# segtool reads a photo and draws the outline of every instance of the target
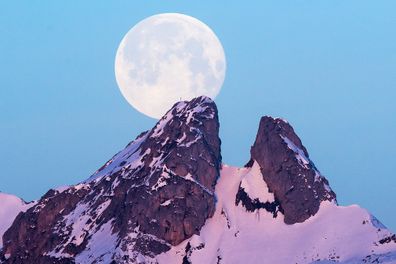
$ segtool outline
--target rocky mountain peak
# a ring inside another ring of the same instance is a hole
[[[152,130],[142,133],[122,151],[117,154],[96,172],[91,177],[88,181],[96,181],[106,175],[120,173],[125,177],[134,173],[136,169],[143,167],[148,168],[152,171],[171,171],[177,175],[195,180],[210,192],[213,192],[215,183],[218,176],[221,163],[221,157],[220,148],[221,142],[218,135],[219,125],[217,108],[214,102],[209,97],[201,96],[189,101],[182,101],[175,104],[156,124]],[[202,168],[208,169],[202,172]],[[156,184],[162,184],[161,181]],[[210,168],[206,168],[208,164]]]
[[[146,141],[142,145],[142,149],[151,149],[154,163],[149,165],[153,166],[157,166],[159,159],[163,162],[169,170],[183,177],[190,178],[205,187],[209,192],[213,192],[221,165],[221,155],[220,148],[221,142],[218,135],[219,131],[219,125],[217,108],[214,102],[208,97],[204,96],[200,96],[188,102],[182,101],[175,104],[172,108],[156,125],[153,130],[148,133]]]
[[[254,160],[259,164],[263,178],[271,192],[273,192],[276,199],[280,204],[281,210],[285,216],[284,221],[288,224],[292,224],[302,222],[318,212],[321,201],[336,201],[336,195],[330,188],[327,180],[323,177],[310,159],[307,151],[289,123],[282,119],[265,116],[261,118],[256,139],[251,149],[251,160],[247,166],[250,166]]]
[[[189,102],[180,102],[174,105],[152,130],[143,133],[112,158],[86,181],[74,186],[50,191],[25,213],[18,216],[11,227],[4,235],[4,257],[11,263],[54,263],[68,263],[74,261],[78,263],[93,263],[100,262],[135,263],[141,258],[149,258],[166,251],[200,231],[206,220],[214,214],[215,206],[214,187],[220,174],[221,162],[218,115],[216,105],[209,97],[198,97]],[[101,237],[107,237],[103,242]]]
[[[332,262],[353,263],[374,262],[393,263],[396,258],[396,236],[365,210],[355,205],[347,207],[337,205],[335,195],[310,158],[300,139],[287,121],[266,116],[261,118],[256,139],[251,149],[251,159],[244,168],[223,165],[220,151],[219,124],[216,105],[209,97],[199,97],[192,100],[176,103],[152,129],[141,134],[107,162],[87,180],[75,185],[50,190],[36,202],[27,204],[15,197],[0,195],[0,215],[11,215],[10,219],[0,221],[0,237],[5,230],[2,246],[0,241],[0,264],[27,263],[50,264],[89,263],[239,263],[247,262],[262,263],[264,259],[269,263],[327,263]]]

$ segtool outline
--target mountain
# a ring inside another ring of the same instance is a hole
[[[6,221],[13,222],[3,236],[3,247],[0,253],[0,263],[231,263],[396,263],[396,236],[365,210],[355,205],[345,207],[337,205],[336,196],[325,179],[311,160],[307,151],[289,123],[279,118],[265,117],[261,118],[256,139],[251,149],[251,158],[243,169],[222,164],[218,114],[215,103],[208,97],[199,97],[187,102],[180,102],[174,105],[152,129],[143,133],[113,157],[87,180],[76,185],[50,190],[30,208],[16,216],[11,214]]]
[[[12,223],[15,218],[20,212],[24,212],[35,204],[34,202],[28,203],[27,203],[21,199],[13,195],[2,193],[0,191],[0,247],[1,249],[3,243],[2,238],[2,236],[7,229],[12,225]]]

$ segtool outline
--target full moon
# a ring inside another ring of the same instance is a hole
[[[213,99],[217,96],[224,81],[226,69],[226,62],[223,47],[214,32],[204,23],[193,17],[176,13],[165,13],[149,17],[141,21],[129,30],[122,40],[118,48],[115,60],[115,74],[117,83],[125,99],[136,109],[146,115],[157,119],[161,118],[175,103],[181,100],[190,100],[195,97],[205,95]]]

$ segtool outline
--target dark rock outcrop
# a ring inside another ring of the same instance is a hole
[[[142,134],[103,166],[88,181],[60,190],[52,190],[42,197],[36,205],[18,216],[11,227],[4,235],[4,244],[2,256],[6,263],[94,263],[98,261],[122,263],[134,263],[142,256],[149,258],[168,250],[194,234],[198,234],[207,219],[213,215],[215,208],[214,188],[220,173],[221,163],[218,114],[216,106],[212,100],[206,97],[198,97],[189,102],[179,102],[160,120],[152,130]],[[101,241],[102,245],[94,250],[96,242],[100,240],[102,235],[107,241]]]
[[[244,207],[245,207],[247,212],[253,212],[258,209],[264,209],[268,212],[272,214],[274,218],[276,218],[278,214],[278,212],[282,212],[282,208],[281,208],[279,203],[276,199],[274,202],[269,202],[267,201],[263,202],[256,198],[254,199],[250,198],[248,194],[246,192],[243,187],[239,186],[238,191],[236,195],[235,205],[239,205],[240,202]]]
[[[326,179],[320,175],[314,164],[310,159],[307,151],[289,123],[281,119],[266,116],[261,118],[258,132],[254,144],[251,149],[251,159],[246,166],[251,166],[255,160],[259,164],[264,180],[280,205],[283,211],[285,223],[292,224],[302,222],[315,214],[319,210],[319,206],[322,201],[336,201],[336,195],[330,188]]]

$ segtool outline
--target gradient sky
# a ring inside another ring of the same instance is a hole
[[[116,84],[114,74],[114,59],[117,48],[125,33],[135,24],[150,15],[166,12],[179,12],[196,17],[211,27],[222,42],[227,58],[227,74],[223,88],[216,100],[221,121],[222,155],[225,163],[240,166],[249,160],[249,150],[257,131],[259,119],[262,115],[280,116],[289,120],[301,138],[316,165],[327,178],[342,205],[359,204],[370,211],[392,230],[396,232],[396,172],[396,104],[396,1],[353,1],[329,0],[325,1],[265,1],[195,1],[104,1],[1,1],[0,9],[0,191],[18,195],[26,200],[37,199],[52,187],[76,183],[85,179],[142,131],[150,129],[156,121],[137,112],[123,98]]]

